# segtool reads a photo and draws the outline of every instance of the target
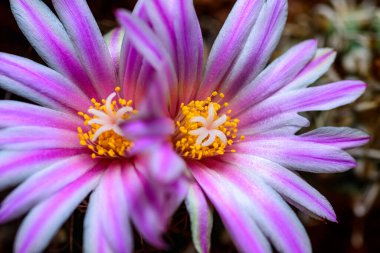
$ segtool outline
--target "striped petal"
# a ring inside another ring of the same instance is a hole
[[[301,72],[288,84],[280,91],[288,90],[292,90],[306,87],[314,82],[324,74],[326,73],[334,61],[336,57],[336,53],[334,50],[328,48],[318,49],[315,55],[313,60],[309,62]]]
[[[153,185],[131,164],[125,164],[122,173],[125,192],[129,207],[130,215],[133,222],[141,235],[150,243],[161,248],[166,245],[162,239],[162,234],[167,226],[168,218],[166,214],[168,207],[163,205],[160,195],[162,189]]]
[[[370,140],[370,137],[365,133],[359,130],[354,129],[345,127],[323,127],[311,131],[301,135],[302,139],[305,141],[335,146],[334,147],[346,149],[347,148],[352,148],[364,145]]]
[[[199,163],[190,163],[191,172],[202,189],[215,207],[222,219],[222,220],[234,242],[241,252],[271,252],[270,245],[257,225],[246,211],[246,208],[241,208],[238,203],[239,196],[234,195],[232,191],[229,183],[222,182],[219,175],[214,171],[213,171]]]
[[[32,0],[10,0],[12,11],[20,28],[35,49],[48,65],[74,82],[88,95],[92,97],[95,95],[91,82],[82,65],[76,53],[68,34],[59,20],[53,13],[42,1]]]
[[[192,0],[178,1],[165,1],[153,0],[151,1],[146,1],[146,8],[150,19],[156,33],[168,48],[176,65],[176,69],[178,76],[178,81],[179,89],[178,98],[180,102],[187,102],[194,94],[200,82],[202,72],[203,60],[203,43],[201,31]]]
[[[287,13],[287,1],[281,0],[269,0],[265,1],[255,24],[252,28],[246,42],[245,42],[243,47],[227,76],[222,83],[220,90],[232,98],[240,88],[245,86],[249,82],[253,81],[256,77],[266,65],[279,40],[286,21]]]
[[[67,158],[81,153],[77,150],[63,149],[48,149],[50,150],[24,151],[0,151],[0,190],[2,190],[10,187],[16,185],[29,177],[35,173],[46,168],[50,165],[59,161],[59,160]]]
[[[111,164],[105,172],[98,187],[97,211],[98,213],[100,224],[104,232],[104,235],[107,240],[109,245],[113,252],[132,252],[133,246],[132,234],[129,222],[129,211],[124,190],[124,186],[121,175],[121,165],[119,161],[116,161]]]
[[[110,54],[95,20],[85,0],[69,1],[71,0],[53,0],[52,2],[57,13],[72,41],[83,66],[91,80],[95,89],[101,98],[107,97],[114,89],[116,85],[116,71],[112,62]]]
[[[4,100],[0,102],[0,127],[30,126],[49,127],[61,129],[71,130],[75,130],[78,126],[83,124],[83,120],[78,117],[62,112],[43,107],[21,102],[15,101],[8,101]]]
[[[256,104],[271,96],[277,91],[290,82],[304,67],[313,57],[317,49],[317,42],[314,40],[310,40],[301,43],[291,48],[283,55],[270,64],[261,74],[241,90],[239,92],[230,102],[230,106],[239,110],[239,108],[245,110],[237,105],[243,104],[248,107]]]
[[[169,101],[169,93],[177,94],[177,79],[173,63],[169,54],[158,37],[153,32],[141,19],[123,10],[119,10],[116,14],[119,22],[128,32],[126,36],[133,45],[144,58],[154,69],[158,79],[152,83],[151,92],[147,94],[147,101],[151,103],[150,111],[167,111],[166,107],[167,105],[171,106],[171,110],[175,110],[176,105],[173,104],[173,100]],[[157,106],[161,106],[158,109]]]
[[[245,106],[246,104],[240,104],[241,107],[246,108],[246,111],[239,115],[233,115],[240,119],[242,127],[284,113],[293,112],[318,111],[329,110],[352,102],[358,98],[364,91],[367,85],[360,81],[341,81],[339,82],[308,88],[286,92],[271,97],[259,104],[250,108]]]
[[[205,97],[215,90],[221,82],[223,77],[227,74],[229,69],[238,55],[240,53],[247,38],[258,17],[264,1],[244,0],[238,0],[235,4],[223,26],[211,50],[206,67],[205,76],[200,90],[200,94]]]
[[[212,211],[210,207],[204,194],[198,184],[194,183],[190,186],[185,202],[187,210],[190,216],[191,224],[192,237],[195,248],[199,253],[207,253],[210,251],[211,237],[210,239],[212,229],[213,219]]]
[[[40,201],[48,197],[58,191],[78,178],[94,167],[95,163],[88,154],[71,157],[63,160],[62,160],[39,172],[29,178],[12,192],[2,203],[0,211],[0,221],[3,222],[17,217],[23,214]]]
[[[328,220],[336,222],[336,216],[330,203],[316,190],[294,173],[283,167],[277,164],[265,159],[250,155],[242,154],[226,155],[223,159],[224,162],[233,164],[238,167],[239,171],[241,170],[250,175],[255,173],[265,180],[265,182],[280,194],[292,203],[301,208],[301,210],[307,210],[308,212]]]
[[[242,171],[237,170],[234,166],[229,166],[224,163],[215,161],[211,161],[206,165],[217,170],[217,174],[220,176],[219,187],[228,187],[229,191],[233,192],[237,200],[237,206],[235,207],[245,211],[258,225],[273,244],[278,251],[289,252],[311,252],[311,245],[305,230],[295,214],[292,210],[277,193],[257,176],[246,174]]]
[[[106,44],[110,53],[111,57],[114,67],[117,72],[119,71],[120,62],[120,58],[121,48],[124,36],[124,29],[118,27],[114,29],[105,35],[104,38]]]
[[[57,72],[49,68],[32,61],[25,58],[0,52],[0,87],[4,88],[15,94],[51,108],[67,111],[78,111],[87,110],[90,104],[89,98],[70,81]]]
[[[78,137],[76,132],[60,129],[47,127],[29,126],[21,126],[19,127],[6,128],[0,130],[0,147],[4,149],[13,150],[24,150],[43,149],[70,148],[80,148]]]
[[[14,251],[20,253],[27,253],[42,252],[47,246],[50,241],[64,222],[68,219],[70,215],[86,196],[95,188],[97,183],[99,180],[99,171],[91,171],[82,176],[53,195],[35,207],[31,211],[24,220],[18,231]]]
[[[345,171],[356,166],[355,160],[348,154],[340,149],[333,146],[306,141],[298,137],[291,138],[287,137],[277,137],[275,138],[263,138],[245,142],[237,143],[236,148],[237,152],[257,156],[280,164],[285,167],[292,169],[310,172],[327,173],[332,173]]]
[[[113,252],[105,236],[105,232],[102,227],[100,222],[99,215],[99,209],[101,208],[99,205],[99,191],[97,187],[94,192],[91,194],[90,199],[86,213],[84,221],[83,244],[83,252],[86,253],[113,253]]]

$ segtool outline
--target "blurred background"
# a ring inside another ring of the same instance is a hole
[[[333,47],[339,52],[334,67],[318,82],[325,83],[345,79],[362,79],[369,85],[366,92],[356,103],[327,112],[309,113],[308,116],[312,123],[310,129],[323,126],[349,126],[362,129],[372,136],[371,142],[364,147],[349,152],[358,160],[358,167],[351,171],[339,174],[321,174],[317,175],[304,173],[303,177],[329,199],[337,214],[338,224],[317,220],[298,213],[307,230],[312,242],[314,252],[345,252],[354,253],[380,252],[380,171],[379,167],[380,157],[380,130],[380,117],[378,117],[380,110],[380,3],[375,1],[335,0],[328,1],[289,0],[289,17],[282,39],[273,57],[277,56],[296,43],[308,38],[318,38],[319,47]],[[0,51],[20,55],[41,62],[41,60],[26,40],[17,26],[11,13],[8,1],[4,0],[0,2]],[[194,249],[191,242],[188,217],[183,205],[176,214],[165,237],[170,247],[167,251],[158,251],[140,239],[139,235],[135,233],[135,252],[178,252],[193,253]],[[205,47],[209,50],[235,0],[194,0],[205,39]],[[86,206],[86,201],[75,212],[56,236],[45,252],[81,252],[83,219]],[[118,8],[133,9],[135,0],[89,0],[89,4],[103,33],[107,32],[117,25],[112,13]],[[216,217],[212,237],[212,252],[236,252],[218,217]],[[0,225],[0,253],[11,252],[14,237],[20,220]],[[2,99],[21,99],[13,95],[0,90]],[[1,201],[7,193],[3,191],[0,195]]]

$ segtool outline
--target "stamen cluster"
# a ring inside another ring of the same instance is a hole
[[[88,131],[84,132],[82,128],[78,126],[78,136],[80,140],[80,144],[83,146],[87,146],[92,152],[92,158],[102,157],[105,158],[121,158],[126,157],[128,151],[132,148],[133,144],[132,142],[122,137],[122,131],[120,128],[120,124],[128,120],[135,111],[131,108],[132,100],[127,101],[119,96],[120,87],[117,87],[114,92],[100,102],[93,98],[91,99],[92,105],[88,111],[92,116],[82,112],[77,113],[84,118],[84,125],[89,127]],[[114,98],[117,96],[116,101]]]
[[[223,103],[223,106],[219,103],[224,97],[224,93],[213,92],[211,96],[202,101],[198,100],[194,100],[187,104],[188,105],[181,104],[179,116],[177,116],[176,125],[177,130],[173,140],[176,149],[179,154],[185,157],[199,160],[205,157],[209,157],[218,155],[222,155],[226,152],[235,152],[235,150],[230,148],[237,137],[238,127],[239,120],[230,118],[231,110],[228,110],[226,114],[218,114],[222,107],[228,107],[228,103]],[[242,135],[240,139],[245,138]],[[218,98],[218,102],[214,101]]]

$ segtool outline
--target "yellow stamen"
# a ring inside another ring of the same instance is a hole
[[[119,125],[129,119],[132,114],[136,112],[130,105],[133,104],[131,100],[127,101],[119,97],[120,87],[116,87],[115,90],[116,93],[112,93],[107,99],[102,99],[101,104],[94,98],[90,99],[93,105],[89,108],[89,112],[92,116],[82,112],[78,112],[79,116],[83,117],[85,126],[89,126],[86,132],[79,126],[77,130],[80,143],[82,146],[86,146],[93,152],[91,155],[92,159],[98,158],[121,158],[126,157],[127,153],[132,147],[133,143],[120,135],[121,131]],[[116,100],[113,99],[117,96]]]
[[[226,152],[236,152],[236,150],[231,148],[235,140],[236,141],[243,140],[245,136],[241,136],[236,140],[237,136],[239,120],[230,118],[231,110],[227,110],[227,114],[219,114],[219,111],[224,108],[229,106],[228,102],[222,103],[216,102],[213,100],[220,100],[224,98],[224,94],[214,91],[211,95],[204,100],[194,100],[186,105],[182,103],[180,107],[180,112],[176,119],[176,133],[173,138],[174,147],[180,155],[185,157],[199,160],[203,158],[226,154]]]

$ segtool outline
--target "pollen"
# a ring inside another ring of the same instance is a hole
[[[133,143],[122,136],[122,131],[119,125],[129,119],[136,111],[131,107],[132,103],[132,99],[128,101],[120,97],[119,93],[121,89],[120,87],[116,87],[114,92],[100,102],[93,98],[91,100],[92,104],[89,109],[87,114],[82,112],[78,112],[79,116],[83,117],[84,121],[84,128],[88,130],[86,132],[81,126],[77,129],[80,145],[88,147],[92,152],[91,157],[95,159],[98,158],[123,158],[127,156],[128,152],[132,147]]]
[[[178,153],[185,157],[199,160],[203,158],[226,154],[226,152],[235,152],[235,150],[231,148],[235,141],[243,140],[244,136],[237,137],[239,120],[230,118],[231,110],[225,108],[229,105],[227,102],[222,103],[221,101],[224,97],[224,94],[214,91],[211,95],[204,100],[194,100],[186,105],[182,103],[180,108],[180,112],[176,119],[176,132],[173,138],[174,145]],[[226,114],[221,114],[220,112],[224,107],[226,110]]]

